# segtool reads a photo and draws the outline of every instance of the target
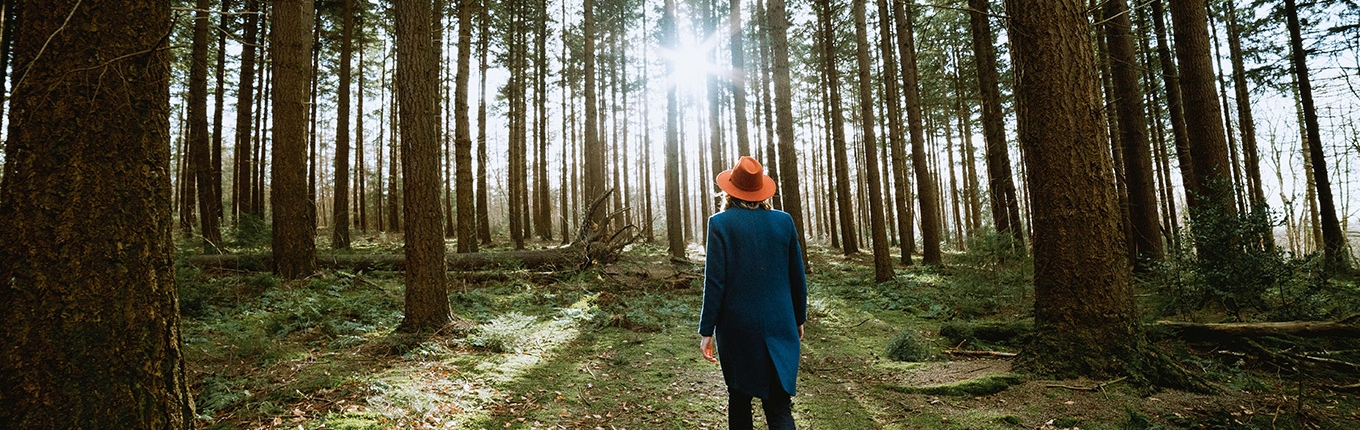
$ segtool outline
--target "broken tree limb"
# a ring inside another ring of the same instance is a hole
[[[1288,335],[1304,337],[1360,337],[1360,326],[1344,321],[1334,322],[1306,322],[1302,321],[1288,322],[1242,323],[1227,323],[1211,324],[1165,321],[1159,321],[1153,324],[1154,327],[1168,330],[1178,337],[1189,339],[1212,340],[1227,337],[1250,337]]]
[[[1126,380],[1128,376],[1124,376],[1108,381],[1102,382],[1094,386],[1090,387],[1073,386],[1058,384],[1046,384],[1046,387],[1051,388],[1062,388],[1077,391],[1096,391],[1100,390],[1106,386]]]
[[[1012,358],[1018,355],[1015,353],[994,351],[974,350],[961,350],[952,349],[948,350],[944,350],[943,352],[950,355],[957,356],[984,357]]]
[[[524,269],[542,271],[563,271],[583,269],[596,265],[608,264],[618,261],[624,248],[637,239],[636,226],[626,225],[616,231],[609,230],[608,220],[628,212],[626,208],[610,214],[602,225],[587,221],[582,224],[574,241],[568,246],[547,249],[473,253],[450,253],[445,256],[446,270],[457,272],[499,269]],[[387,270],[405,270],[405,257],[401,254],[344,254],[317,256],[317,265],[322,268],[358,271]],[[188,257],[187,262],[195,267],[245,271],[271,271],[273,266],[271,254],[252,254],[248,255],[200,255]],[[590,204],[583,219],[590,220],[595,212],[601,210],[604,202],[615,192],[611,188]]]
[[[446,271],[467,271],[497,269],[520,269],[557,271],[581,268],[586,264],[587,256],[583,249],[573,246],[560,248],[460,254],[454,253],[446,254]],[[401,254],[353,254],[349,255],[323,255],[317,257],[317,265],[322,268],[358,271],[389,270],[405,270],[405,256]],[[249,271],[270,271],[272,266],[272,254],[242,254],[238,255],[200,255],[188,257],[186,261],[195,267]]]

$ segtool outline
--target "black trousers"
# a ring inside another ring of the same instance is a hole
[[[796,430],[791,408],[791,397],[783,388],[776,373],[772,372],[768,398],[762,399],[761,405],[766,417],[770,430]],[[729,390],[728,414],[730,430],[744,430],[753,429],[752,404],[753,397],[745,394]]]

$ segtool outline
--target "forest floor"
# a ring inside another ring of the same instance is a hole
[[[401,319],[403,286],[400,272],[325,271],[301,281],[283,282],[267,274],[179,269],[187,360],[200,421],[205,428],[389,429],[425,428],[726,429],[725,392],[719,367],[700,359],[696,330],[702,292],[702,265],[670,264],[659,247],[645,245],[632,248],[621,262],[602,269],[565,273],[498,272],[472,282],[450,273],[450,301],[459,325],[413,345],[391,334]],[[1325,388],[1356,383],[1255,367],[1247,358],[1170,345],[1184,366],[1203,371],[1220,390],[1213,395],[1134,387],[1126,381],[1040,380],[1013,373],[1008,359],[953,359],[943,351],[960,346],[939,334],[941,326],[964,315],[987,313],[993,321],[1023,320],[1032,289],[1003,289],[1001,275],[951,268],[969,264],[965,257],[943,269],[900,268],[896,281],[874,285],[869,256],[842,257],[833,249],[810,249],[809,314],[794,415],[802,429],[951,429],[1360,428],[1360,397]],[[927,348],[924,361],[900,362],[886,358],[885,347],[905,331],[915,332]],[[363,252],[400,252],[394,244],[374,239],[355,245]],[[972,341],[962,348],[1016,351],[1005,342]]]

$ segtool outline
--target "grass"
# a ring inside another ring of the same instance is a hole
[[[476,327],[426,339],[404,349],[393,348],[393,330],[401,320],[403,288],[400,273],[323,272],[303,281],[283,282],[269,275],[180,271],[187,359],[202,427],[215,429],[598,428],[670,429],[725,428],[726,396],[719,367],[698,358],[696,324],[701,303],[700,266],[672,267],[655,246],[635,248],[623,262],[602,270],[533,277],[511,270],[503,281],[469,285],[450,283],[452,312]],[[1025,380],[1010,373],[1006,360],[951,360],[940,351],[955,347],[960,336],[994,349],[1015,351],[1014,344],[987,335],[996,322],[1025,318],[1025,305],[1000,302],[968,303],[952,294],[969,275],[950,267],[901,269],[895,281],[873,284],[867,256],[841,257],[832,250],[812,248],[809,315],[794,412],[800,428],[962,429],[1079,428],[1086,429],[1165,428],[1253,428],[1267,418],[1279,428],[1360,428],[1354,397],[1324,392],[1315,381],[1302,385],[1249,367],[1224,365],[1213,356],[1184,351],[1185,366],[1216,372],[1230,391],[1216,396],[1166,392],[1152,394],[1118,383],[1090,392],[1048,387],[1053,381]],[[923,354],[899,362],[888,357],[888,346],[903,332],[910,333]],[[1061,381],[1061,385],[1092,386],[1102,381]],[[1022,286],[1006,294],[1033,296]],[[942,327],[952,327],[952,337],[939,336]]]

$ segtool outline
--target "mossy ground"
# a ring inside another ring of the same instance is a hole
[[[201,423],[205,428],[454,429],[529,428],[683,429],[726,428],[725,392],[718,366],[699,359],[695,324],[701,303],[700,265],[672,266],[657,247],[637,246],[621,262],[604,269],[547,276],[510,272],[505,281],[470,284],[455,279],[449,283],[453,313],[469,322],[470,329],[451,330],[409,347],[391,335],[401,318],[403,288],[400,273],[323,272],[302,281],[282,282],[268,275],[180,271],[187,359]],[[812,248],[809,318],[794,413],[801,429],[1266,428],[1360,428],[1355,396],[1326,391],[1318,380],[1277,376],[1190,350],[1179,356],[1189,367],[1211,372],[1226,390],[1213,395],[1144,390],[1119,382],[1091,392],[1054,386],[1092,387],[1103,381],[1046,381],[1013,376],[1007,359],[952,360],[943,351],[959,345],[939,335],[941,325],[983,308],[996,322],[1024,319],[1026,290],[1005,290],[988,280],[970,291],[965,268],[899,268],[897,280],[874,285],[868,256],[842,257],[833,250]],[[885,348],[902,330],[915,330],[930,353],[923,362],[897,362],[886,358]],[[361,250],[391,251],[388,242],[359,240]],[[1013,351],[1011,344],[978,340],[968,346]],[[976,290],[995,301],[978,305],[961,296]]]

